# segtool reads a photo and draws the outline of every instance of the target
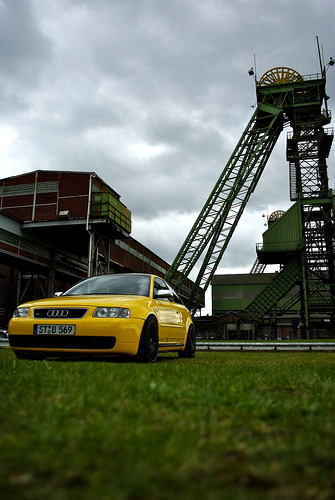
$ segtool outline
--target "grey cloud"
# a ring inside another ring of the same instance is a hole
[[[334,8],[320,0],[253,0],[191,0],[184,2],[177,0],[56,0],[8,0],[0,2],[0,60],[2,87],[0,94],[0,126],[9,127],[15,138],[2,158],[11,175],[42,168],[95,171],[121,195],[123,201],[133,212],[134,236],[170,262],[187,234],[190,224],[202,207],[252,115],[255,101],[255,84],[247,72],[256,57],[257,77],[275,66],[290,66],[302,73],[313,73],[319,70],[315,36],[319,34],[326,58],[333,54]],[[267,206],[285,210],[289,204],[288,183],[288,165],[285,158],[285,129],[253,194],[225,258],[225,263],[233,269],[236,264],[233,257],[238,252],[240,263],[247,267],[254,259],[254,241],[261,241],[262,223],[256,235],[248,233],[248,226]],[[335,68],[329,68],[327,87],[330,108],[335,98]],[[334,183],[333,153],[329,160],[331,184]]]
[[[29,86],[36,83],[36,72],[40,70],[42,63],[46,62],[52,48],[50,42],[40,29],[34,15],[32,4],[29,0],[3,0],[0,5],[0,65],[3,80],[6,76],[9,81],[15,84],[20,83],[24,83]]]

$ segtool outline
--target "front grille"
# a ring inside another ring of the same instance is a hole
[[[43,348],[72,349],[111,349],[115,346],[116,338],[114,337],[101,337],[75,336],[41,335],[9,335],[9,342],[11,347],[32,348]]]
[[[34,309],[34,319],[50,319],[54,320],[75,319],[79,319],[83,318],[88,310],[87,308],[69,308],[63,307],[65,308],[40,308]]]

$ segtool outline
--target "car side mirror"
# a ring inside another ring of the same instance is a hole
[[[171,299],[173,296],[172,292],[170,290],[166,289],[160,289],[162,290],[158,290],[158,291],[155,298],[159,300],[160,299]]]
[[[64,292],[56,292],[52,295],[55,297],[58,297],[64,294],[62,293]]]

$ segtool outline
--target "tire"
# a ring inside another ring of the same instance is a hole
[[[137,360],[142,363],[152,363],[157,360],[158,352],[158,326],[155,318],[151,316],[146,321],[143,327],[140,340],[139,345],[137,356]]]
[[[193,358],[195,357],[196,347],[196,342],[195,331],[193,325],[191,325],[188,331],[185,348],[184,350],[178,353],[180,358]]]

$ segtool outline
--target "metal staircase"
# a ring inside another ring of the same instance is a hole
[[[266,267],[266,264],[260,263],[258,259],[259,258],[256,258],[250,271],[250,274],[260,274],[264,272]]]
[[[333,128],[326,129],[320,128],[322,123],[329,123],[330,116],[327,117],[323,112],[317,116],[309,123],[296,123],[297,130],[287,134],[287,159],[289,163],[290,179],[290,196],[292,201],[297,200],[300,192],[303,197],[327,196],[328,188],[327,166],[325,160],[328,157],[333,137]]]
[[[282,269],[272,281],[252,302],[245,310],[243,313],[243,317],[248,320],[259,321],[262,319],[265,314],[275,308],[279,300],[285,296],[289,290],[298,283],[302,279],[301,268],[301,263],[297,260],[292,260],[282,268]]]

